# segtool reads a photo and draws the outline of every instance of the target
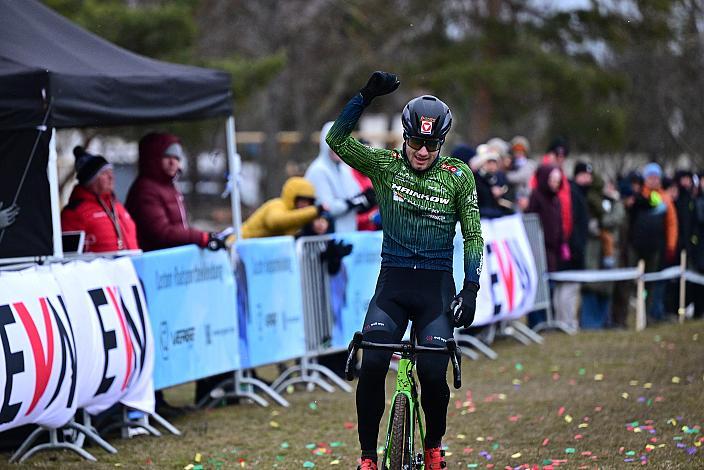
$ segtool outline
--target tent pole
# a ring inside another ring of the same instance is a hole
[[[51,128],[51,137],[49,145],[49,154],[47,170],[47,174],[49,182],[51,210],[53,241],[53,253],[55,258],[63,258],[63,253],[60,218],[59,193],[56,144],[56,130]]]
[[[236,152],[235,129],[235,123],[234,116],[228,116],[226,123],[227,150],[231,189],[230,193],[233,224],[238,241],[241,237],[241,224],[240,187],[239,183],[241,167],[241,160],[240,155]]]

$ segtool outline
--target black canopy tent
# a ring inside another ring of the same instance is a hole
[[[123,49],[79,27],[35,0],[0,0],[0,152],[0,200],[6,208],[14,202],[20,207],[20,213],[13,225],[0,229],[0,258],[22,256],[61,255],[58,198],[55,151],[51,151],[50,136],[54,128],[96,127],[219,117],[227,117],[228,156],[231,173],[238,174],[239,161],[235,153],[234,126],[230,75],[226,72],[153,60]],[[53,246],[27,246],[28,234],[48,229],[36,225],[37,218],[32,215],[38,209],[36,201],[42,190],[50,195]],[[47,160],[44,188],[36,187],[39,179],[16,173],[18,166],[29,173],[37,166],[26,164],[29,157]],[[239,229],[239,195],[236,186],[232,192],[233,221]],[[34,130],[35,139],[27,138],[27,130]],[[23,159],[22,165],[18,165],[15,159]]]

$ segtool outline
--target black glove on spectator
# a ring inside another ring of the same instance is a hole
[[[364,100],[364,104],[367,105],[371,102],[373,98],[393,92],[399,87],[400,82],[397,76],[391,73],[380,71],[375,71],[371,76],[366,85],[359,91]]]
[[[364,211],[368,210],[372,208],[377,205],[377,202],[375,190],[371,187],[364,190],[362,194],[364,195],[368,202],[368,207],[365,208]]]
[[[372,208],[377,204],[375,192],[373,188],[369,188],[354,196],[346,201],[350,209],[355,209],[359,213],[368,211]]]
[[[321,253],[321,260],[327,261],[328,269],[328,273],[331,275],[335,275],[340,271],[342,258],[343,258],[351,253],[353,246],[349,244],[345,244],[342,240],[330,240],[328,243],[325,251]]]
[[[479,289],[479,285],[469,281],[451,303],[450,310],[455,327],[461,327],[468,328],[472,323],[474,319],[476,307],[476,301],[477,293]]]
[[[217,234],[213,232],[209,234],[209,236],[207,244],[207,248],[212,251],[215,251],[226,248],[226,244],[224,239],[219,238]]]

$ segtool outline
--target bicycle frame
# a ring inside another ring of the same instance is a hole
[[[414,358],[409,353],[404,353],[399,361],[396,382],[396,387],[391,402],[391,410],[388,421],[384,456],[382,468],[388,468],[388,458],[391,444],[393,417],[393,411],[398,395],[403,394],[408,398],[410,423],[410,431],[408,437],[408,445],[411,461],[415,460],[415,452],[414,441],[416,428],[414,427],[417,423],[421,441],[424,450],[425,435],[424,428],[418,401],[418,397],[413,369],[415,364]],[[421,469],[425,465],[421,463]]]
[[[453,373],[453,387],[458,390],[461,386],[460,350],[453,339],[448,339],[445,348],[439,348],[416,345],[414,341],[397,344],[382,344],[364,341],[362,332],[356,332],[348,348],[348,356],[345,369],[345,377],[350,381],[354,379],[353,362],[359,348],[389,351],[401,354],[396,381],[396,388],[392,398],[389,420],[386,437],[384,459],[380,468],[388,469],[390,464],[389,460],[390,448],[393,432],[394,407],[399,396],[404,395],[407,399],[409,410],[408,416],[409,422],[408,444],[410,469],[425,469],[422,454],[419,459],[415,454],[414,442],[417,423],[422,445],[424,450],[425,433],[418,400],[418,395],[413,371],[416,353],[446,354],[450,356]],[[410,337],[415,338],[414,328]]]

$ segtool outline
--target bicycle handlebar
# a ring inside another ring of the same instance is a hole
[[[364,341],[362,332],[356,332],[348,348],[348,356],[345,368],[346,380],[351,381],[354,377],[353,364],[356,354],[359,349],[379,350],[402,353],[420,353],[445,354],[450,356],[453,369],[453,385],[455,389],[459,389],[461,385],[460,351],[454,339],[448,339],[445,348],[439,348],[416,345],[412,343],[407,342],[395,344],[377,343]]]

